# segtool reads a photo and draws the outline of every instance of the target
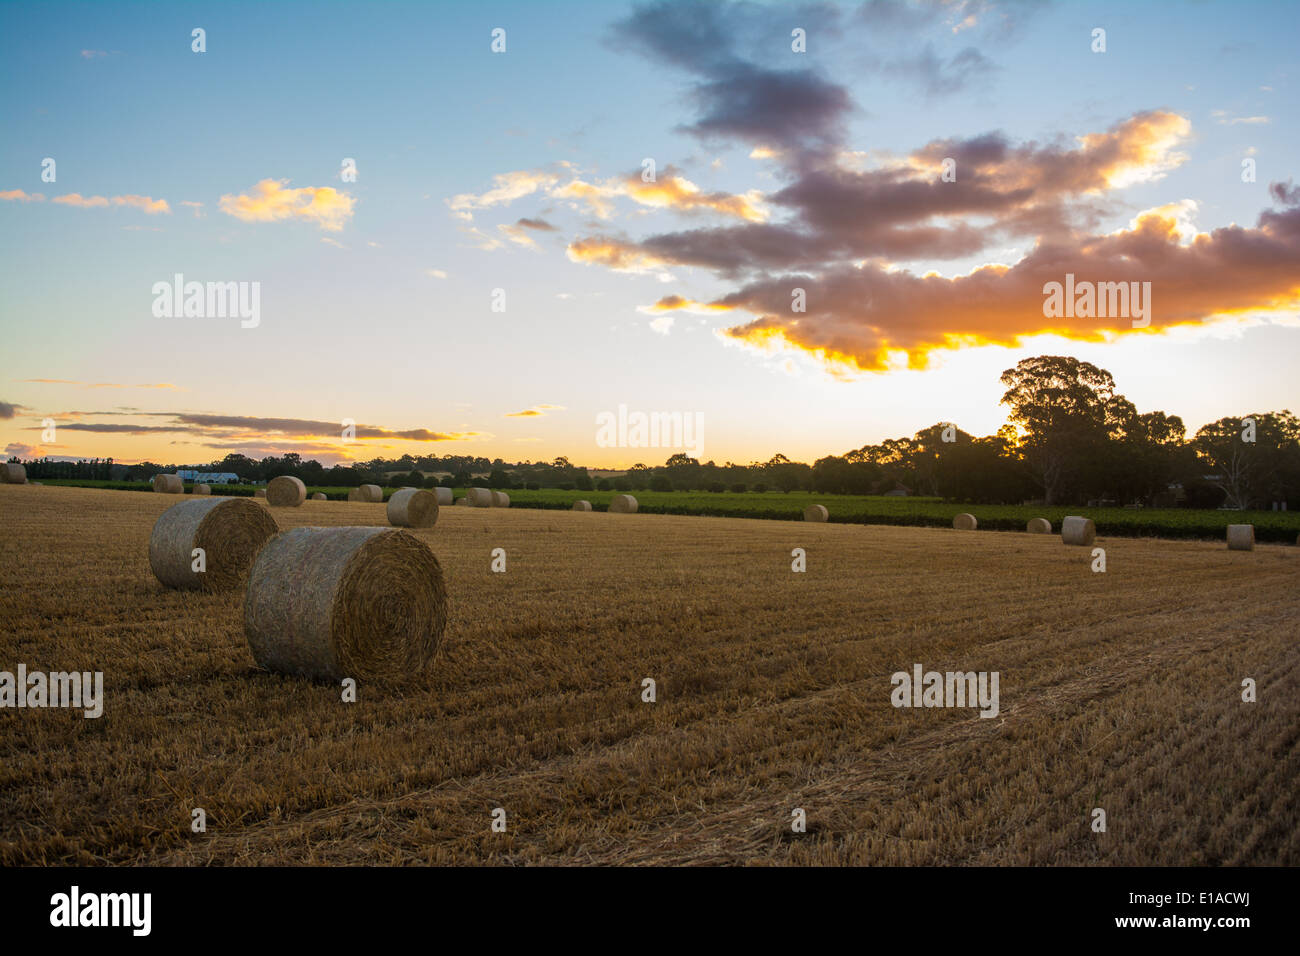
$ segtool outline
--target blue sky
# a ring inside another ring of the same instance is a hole
[[[362,455],[425,451],[624,465],[670,453],[596,447],[594,416],[617,406],[702,414],[705,458],[746,461],[781,452],[806,461],[948,420],[981,435],[1003,422],[998,373],[1026,355],[1065,351],[1108,368],[1137,408],[1181,414],[1191,429],[1220,416],[1294,407],[1295,308],[1256,309],[1253,321],[1185,323],[1174,332],[1091,342],[1034,338],[1031,322],[1020,345],[931,350],[926,371],[826,370],[815,347],[844,337],[853,315],[818,316],[774,353],[714,331],[742,325],[754,315],[675,313],[671,326],[644,310],[666,295],[713,302],[758,280],[678,261],[628,274],[566,253],[574,241],[600,234],[636,245],[653,235],[725,224],[709,210],[654,207],[616,197],[605,220],[588,204],[540,190],[457,217],[448,201],[488,193],[496,177],[525,170],[598,184],[638,172],[645,156],[711,195],[770,195],[792,184],[792,164],[752,158],[755,142],[691,132],[702,113],[692,69],[620,35],[636,4],[547,2],[508,4],[5,4],[0,7],[0,191],[46,197],[0,201],[0,317],[5,343],[0,400],[20,408],[0,429],[10,452],[202,462],[238,445],[253,454],[298,448],[326,459],[354,454],[309,429],[267,430],[257,419],[371,423],[392,434],[426,428],[446,441],[375,440]],[[1069,200],[1101,204],[1094,235],[1127,228],[1138,212],[1190,200],[1194,228],[1251,227],[1270,205],[1269,184],[1295,178],[1294,8],[1289,4],[1057,3],[1042,8],[961,0],[901,6],[906,28],[889,32],[858,3],[826,11],[778,5],[708,5],[732,57],[774,71],[807,69],[848,93],[838,162],[871,169],[940,140],[966,140],[998,131],[1012,144],[1069,148],[1149,110],[1182,117],[1188,128],[1139,183]],[[263,316],[256,330],[222,319],[154,318],[151,286],[178,273],[197,281],[259,281]],[[334,189],[353,202],[335,230],[308,216],[249,222],[221,210],[222,196],[246,196],[268,178],[288,189]],[[956,256],[889,256],[889,268],[957,277],[990,262],[1017,263],[1041,237],[1029,232]],[[42,445],[39,422],[158,425],[128,410],[228,417],[221,425],[163,431],[71,430]],[[552,225],[521,246],[498,229],[524,217]],[[692,20],[667,23],[677,4],[655,20],[690,50]],[[66,194],[107,197],[110,206],[82,208],[53,200]],[[122,196],[166,200],[167,213],[112,202]],[[789,28],[808,30],[808,53],[790,52]],[[1088,49],[1095,26],[1107,29],[1105,54]],[[493,27],[507,30],[506,53],[490,52]],[[1245,156],[1259,163],[1256,183],[1239,180]],[[42,158],[56,158],[57,182],[41,182]],[[339,179],[343,157],[357,160],[357,182]],[[191,52],[192,28],[205,28],[207,52]],[[977,68],[964,72],[953,58],[970,48]],[[506,312],[491,312],[491,293],[505,289]]]

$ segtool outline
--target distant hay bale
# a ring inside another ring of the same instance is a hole
[[[814,504],[808,506],[804,511],[803,516],[805,521],[810,522],[827,522],[829,515],[827,508],[823,505],[818,504]]]
[[[1078,516],[1068,516],[1063,519],[1061,535],[1063,542],[1068,545],[1088,546],[1092,545],[1095,539],[1095,525],[1093,520]]]
[[[347,499],[350,502],[358,501],[357,502],[365,500],[364,496],[359,487],[357,488],[351,488],[348,493]]]
[[[378,484],[362,484],[359,489],[364,496],[362,500],[372,503],[383,503],[383,490]]]
[[[0,470],[0,479],[5,483],[22,484],[27,482],[25,466],[15,463],[4,463],[2,472]]]
[[[321,492],[317,492],[310,495],[310,500],[317,500],[321,501],[328,500],[326,494]]]
[[[417,537],[401,529],[370,527],[304,528],[279,533],[262,548],[250,573],[244,610],[244,631],[256,662],[267,670],[334,681],[345,677],[403,682],[426,670],[440,643],[447,622],[447,593],[440,564],[432,551]]]
[[[184,494],[184,482],[179,476],[172,474],[157,474],[151,480],[152,490],[157,493]]]
[[[492,507],[508,508],[510,505],[510,498],[506,492],[492,491]]]
[[[1228,549],[1232,550],[1253,551],[1255,542],[1254,524],[1229,524],[1227,528],[1226,536]]]
[[[954,529],[964,531],[973,531],[977,529],[978,523],[976,517],[968,513],[960,513],[954,517],[952,525]]]
[[[190,499],[169,508],[157,519],[150,537],[149,558],[151,569],[161,583],[170,588],[215,591],[232,588],[242,580],[260,549],[278,530],[275,520],[268,511],[243,497],[210,497],[200,499]],[[195,571],[195,549],[202,549],[204,571]]]
[[[586,500],[578,500],[573,503],[572,511],[588,512],[592,512],[592,506],[590,502]]]
[[[439,506],[452,506],[454,503],[454,494],[451,488],[440,486],[430,490],[435,492]]]
[[[484,508],[492,506],[492,493],[489,489],[472,487],[467,490],[467,494],[466,498],[471,506]]]
[[[278,476],[270,481],[266,490],[266,496],[269,507],[300,507],[306,499],[306,487],[302,480],[293,476]]]
[[[397,491],[390,498],[387,505],[387,518],[392,526],[419,528],[434,527],[438,518],[439,507],[436,494],[426,490],[410,488]]]
[[[462,497],[455,500],[455,506],[469,506],[470,503],[467,497]]]
[[[211,487],[207,484],[200,483],[193,485],[191,494],[195,495],[211,495]]]
[[[258,488],[254,490],[254,497],[263,499],[267,498],[267,488]]]
[[[611,500],[608,511],[612,513],[627,514],[637,513],[638,508],[638,501],[631,495],[621,494],[616,496]]]
[[[1047,519],[1039,517],[1031,519],[1027,524],[1026,529],[1027,533],[1042,534],[1050,534],[1052,531],[1052,523]]]

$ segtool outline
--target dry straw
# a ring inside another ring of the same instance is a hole
[[[638,503],[634,496],[624,494],[614,496],[609,505],[608,511],[612,513],[629,514],[636,513],[638,509]]]
[[[270,481],[266,490],[266,494],[268,505],[274,507],[300,507],[306,499],[306,488],[301,479],[291,476],[278,476]]]
[[[1093,520],[1078,516],[1068,516],[1063,519],[1062,528],[1062,539],[1064,544],[1071,545],[1088,546],[1092,545],[1095,539],[1095,525]]]
[[[179,476],[172,474],[160,474],[154,476],[151,481],[152,489],[155,493],[184,494],[184,482]]]
[[[269,670],[319,679],[338,680],[346,677],[401,682],[421,675],[432,661],[447,624],[447,594],[440,565],[434,553],[417,537],[401,529],[366,527],[308,528],[297,528],[275,536],[260,552],[250,575],[244,611],[245,633],[257,664]]]
[[[492,493],[489,489],[472,487],[467,490],[467,499],[472,507],[491,507],[493,502]]]
[[[202,483],[193,485],[191,493],[194,495],[211,495],[211,489],[209,485]]]
[[[321,492],[317,492],[310,495],[310,500],[317,500],[321,501],[328,500],[326,494]]]
[[[411,488],[399,490],[391,496],[387,505],[387,518],[393,526],[402,527],[423,528],[434,527],[438,518],[439,507],[437,497],[430,491]]]
[[[1042,534],[1050,534],[1052,530],[1051,522],[1047,519],[1039,517],[1031,519],[1027,524],[1026,529],[1027,533]]]
[[[465,497],[460,498],[455,500],[455,506],[470,506],[469,498]]]
[[[0,470],[0,477],[4,483],[22,484],[27,482],[25,467],[23,465],[15,463],[4,463],[2,472]]]
[[[431,489],[436,495],[439,506],[452,506],[454,503],[454,494],[451,488],[441,486]]]
[[[978,523],[976,517],[968,513],[960,513],[953,518],[953,528],[957,530],[966,531],[973,531],[977,529]]]
[[[592,506],[590,502],[586,500],[578,500],[573,503],[572,511],[588,512],[592,512]]]
[[[258,488],[254,490],[254,497],[263,499],[267,498],[267,492],[266,488]]]
[[[818,504],[808,505],[804,512],[803,516],[805,521],[812,522],[827,522],[829,515],[827,508],[823,505]]]
[[[1255,536],[1253,524],[1229,524],[1227,528],[1226,536],[1228,549],[1233,550],[1252,551],[1255,543]]]
[[[149,557],[151,569],[161,583],[171,588],[213,591],[232,588],[240,582],[260,549],[277,530],[276,522],[269,512],[246,498],[230,497],[210,497],[203,499],[190,499],[169,508],[157,519],[150,538]],[[202,549],[204,571],[195,571],[195,549]]]
[[[506,492],[492,491],[492,507],[506,508],[510,507],[510,498]]]

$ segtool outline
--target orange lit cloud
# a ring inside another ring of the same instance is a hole
[[[244,222],[268,222],[296,219],[308,221],[325,231],[340,232],[352,216],[357,199],[332,187],[312,187],[286,188],[289,180],[264,179],[256,184],[249,194],[227,194],[220,197],[219,204],[221,211]]]
[[[644,273],[656,270],[665,265],[662,260],[641,250],[634,244],[603,237],[595,237],[572,242],[567,249],[568,258],[573,262],[601,265],[615,271],[635,273]]]
[[[45,197],[42,193],[29,194],[20,189],[5,191],[0,191],[0,200],[8,201],[35,202],[44,201]]]
[[[54,197],[52,202],[80,208],[86,208],[107,207],[110,203],[106,197],[98,196],[84,197],[77,192]]]
[[[505,417],[511,418],[516,417],[539,417],[544,415],[547,411],[560,410],[564,410],[563,406],[548,404],[539,404],[518,412],[510,413],[506,413]]]

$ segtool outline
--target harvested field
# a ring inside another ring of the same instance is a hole
[[[941,529],[515,509],[444,508],[435,528],[411,530],[436,552],[451,600],[447,631],[427,688],[385,693],[362,683],[357,704],[341,703],[339,686],[258,671],[243,635],[242,590],[218,594],[164,590],[148,570],[149,531],[171,496],[4,484],[0,505],[0,670],[103,670],[105,701],[99,720],[68,710],[0,710],[0,864],[62,863],[1055,864],[1300,864],[1300,550],[1262,543],[1252,552],[1229,552],[1223,542],[1106,538],[1108,573],[1091,573],[1089,550],[1064,546],[1057,535],[967,534]],[[982,720],[973,709],[894,709],[889,676],[919,663],[927,670],[999,671],[1000,714]],[[278,510],[280,527],[388,523],[373,503]],[[1258,703],[1241,702],[1242,678],[1258,681]],[[791,809],[805,808],[808,833],[791,833]],[[208,832],[189,831],[193,807],[206,809]],[[507,809],[508,832],[490,832],[493,808]],[[490,571],[492,549],[506,549],[508,573]],[[1106,809],[1108,832],[1090,831],[1092,808]],[[807,573],[790,572],[794,547],[807,550]],[[657,702],[641,701],[644,677],[657,681]]]

